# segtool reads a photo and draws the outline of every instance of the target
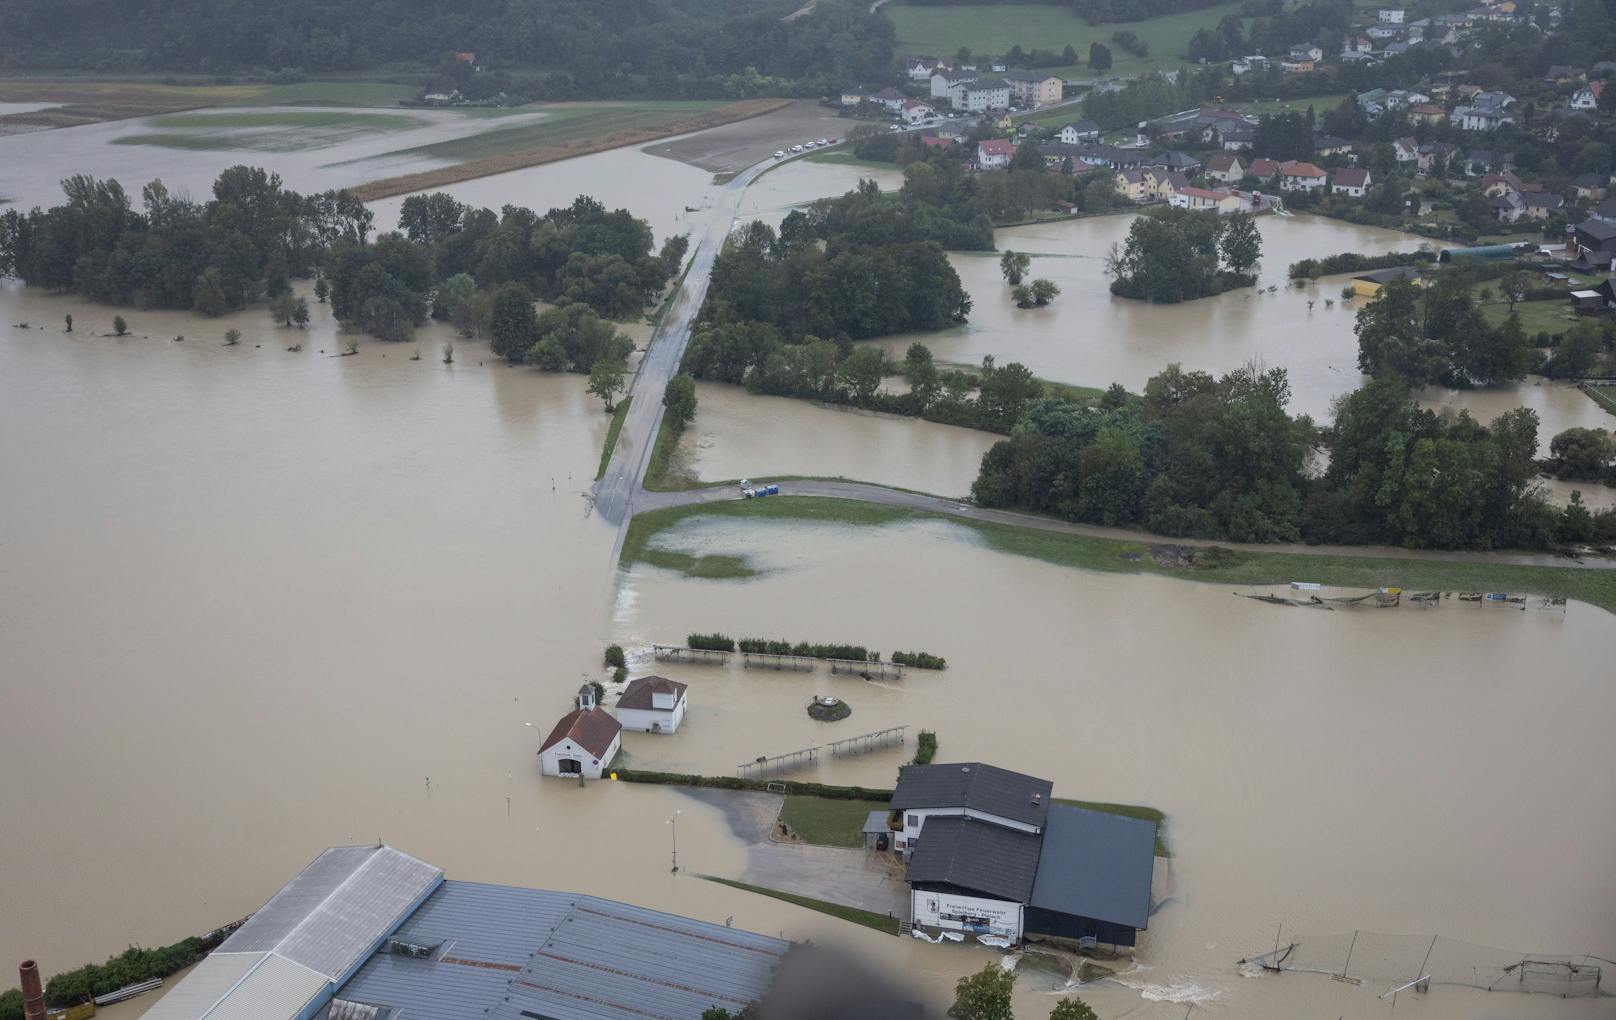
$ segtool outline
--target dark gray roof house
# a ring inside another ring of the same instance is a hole
[[[971,762],[961,763],[905,766],[901,768],[897,785],[890,802],[891,809],[961,808],[968,812],[997,816],[1038,828],[1042,827],[1047,814],[1053,786],[1051,782],[989,765]]]
[[[929,819],[924,828],[924,837],[908,861],[907,878],[911,885],[926,889],[943,888],[1026,904],[1033,890],[1039,863],[1041,840],[1040,835],[962,816],[942,816]]]
[[[1058,804],[1051,806],[1042,851],[1026,913],[1026,927],[1030,932],[1072,938],[1090,937],[1117,945],[1133,945],[1134,930],[1146,928],[1150,914],[1156,827],[1151,821]]]

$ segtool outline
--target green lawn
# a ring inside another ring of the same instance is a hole
[[[856,156],[850,150],[839,147],[834,149],[817,150],[804,157],[806,162],[837,165],[847,165],[875,169],[892,170],[898,168],[891,162],[863,159]]]
[[[1242,586],[1284,584],[1299,578],[1342,587],[1373,588],[1385,585],[1414,590],[1475,591],[1509,591],[1574,598],[1616,613],[1616,570],[1498,564],[1476,561],[1431,561],[1397,557],[1354,557],[1301,553],[1224,550],[1216,564],[1187,569],[1163,567],[1154,561],[1144,543],[1079,536],[1002,524],[961,520],[921,511],[839,499],[782,496],[763,500],[740,500],[651,511],[634,516],[622,553],[622,565],[649,561],[646,546],[655,535],[696,514],[769,519],[801,519],[863,525],[878,525],[925,519],[946,519],[977,532],[991,549],[1066,566],[1114,573],[1147,574]]]
[[[356,127],[381,131],[406,129],[422,125],[422,120],[404,114],[360,113],[332,110],[261,111],[238,110],[229,112],[179,113],[152,118],[149,123],[155,127],[173,130],[217,130],[289,127],[315,128],[336,127]]]
[[[250,97],[238,100],[236,106],[269,106],[273,105],[304,106],[396,107],[400,100],[413,98],[418,90],[412,86],[385,82],[365,81],[316,81],[282,85],[270,85]]]
[[[993,4],[925,6],[890,3],[880,9],[896,26],[898,52],[950,58],[963,46],[978,54],[1002,54],[1019,44],[1025,51],[1034,48],[1060,50],[1069,44],[1078,52],[1080,63],[1075,67],[1051,68],[1056,73],[1077,78],[1134,74],[1181,66],[1188,43],[1198,28],[1213,28],[1225,15],[1239,15],[1239,3],[1222,4],[1205,9],[1127,23],[1091,26],[1064,5]],[[1090,42],[1100,41],[1112,49],[1113,65],[1108,71],[1094,72],[1086,65]],[[1110,41],[1113,32],[1131,30],[1148,46],[1149,56],[1140,59]]]
[[[1609,413],[1616,415],[1616,396],[1608,392],[1609,387],[1591,386],[1583,386],[1582,392]]]
[[[597,472],[596,482],[602,478],[607,467],[624,423],[629,407],[631,398],[625,398],[619,404],[614,412],[605,438],[604,445]]]
[[[712,882],[776,899],[823,913],[895,936],[899,931],[899,923],[897,918],[857,908],[845,906],[798,895],[708,875],[700,875],[699,877]]]
[[[845,800],[793,795],[785,797],[780,817],[800,839],[808,843],[830,846],[855,848],[864,846],[863,825],[870,811],[886,811],[886,802]]]
[[[653,128],[711,111],[726,104],[719,101],[678,101],[614,103],[552,104],[525,108],[523,112],[542,112],[547,116],[532,123],[496,128],[473,135],[400,151],[388,156],[413,155],[461,162],[556,145],[575,140],[596,138],[619,131]]]
[[[1514,307],[1529,338],[1540,331],[1556,334],[1565,332],[1574,323],[1574,315],[1570,312],[1568,298],[1520,302]],[[1481,306],[1482,313],[1489,323],[1496,325],[1505,321],[1509,311],[1508,301],[1495,301]]]

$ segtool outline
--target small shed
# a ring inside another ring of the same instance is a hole
[[[1577,314],[1584,315],[1595,314],[1603,310],[1604,300],[1599,290],[1588,289],[1571,291],[1569,296],[1572,310]]]
[[[888,811],[876,810],[868,813],[863,829],[865,849],[881,851],[892,849],[892,834],[888,819]]]
[[[1395,279],[1418,280],[1418,271],[1411,267],[1403,266],[1378,270],[1352,277],[1351,285],[1355,296],[1370,298],[1374,297],[1384,285]]]

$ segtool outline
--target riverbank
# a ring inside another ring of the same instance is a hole
[[[1334,547],[1315,553],[1289,546],[1273,551],[1187,540],[1103,537],[1075,532],[1080,525],[1022,515],[1028,523],[1017,525],[913,508],[831,497],[786,495],[778,498],[691,503],[638,512],[630,524],[619,561],[625,566],[682,555],[651,547],[654,537],[697,515],[773,519],[799,519],[867,526],[878,526],[927,519],[945,519],[973,529],[992,549],[1081,569],[1118,573],[1163,575],[1204,582],[1257,586],[1304,580],[1339,587],[1488,591],[1502,590],[1576,599],[1616,614],[1616,570],[1486,560],[1433,558],[1411,549],[1407,555],[1367,547],[1361,555]],[[745,577],[757,572],[741,557],[727,557],[739,566],[728,576]],[[1048,531],[1028,525],[1040,520],[1049,525]],[[1184,550],[1205,550],[1186,556]]]

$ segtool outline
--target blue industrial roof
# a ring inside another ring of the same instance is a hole
[[[417,1020],[634,1020],[691,1018],[716,1005],[734,1012],[763,997],[790,942],[602,899],[569,893],[447,881],[399,929],[391,940],[430,952],[423,957],[394,952],[386,945],[337,991],[337,999],[391,1008]]]
[[[1147,927],[1153,872],[1156,822],[1084,809],[1057,803],[1050,805],[1029,906],[1141,929]]]

